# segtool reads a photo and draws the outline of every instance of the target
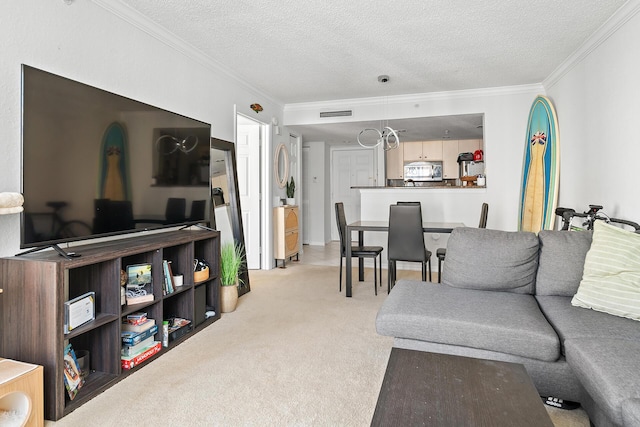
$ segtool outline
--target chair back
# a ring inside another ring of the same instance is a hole
[[[402,201],[401,201],[399,201],[398,200],[397,205],[414,205],[421,206],[421,202]]]
[[[338,229],[340,240],[340,250],[341,256],[345,256],[346,252],[346,240],[345,236],[346,232],[346,219],[344,211],[344,206],[342,202],[336,202],[335,205],[336,222]]]
[[[168,198],[165,211],[166,223],[177,223],[185,221],[186,217],[185,211],[186,211],[186,198]]]
[[[191,205],[191,209],[189,219],[190,221],[205,220],[206,200],[193,200]]]
[[[422,222],[421,206],[412,204],[408,205],[399,204],[390,206],[389,220],[388,241],[387,251],[389,260],[412,261],[417,261],[421,262],[425,260],[425,252],[424,236]]]
[[[479,228],[486,228],[487,219],[488,213],[488,205],[487,203],[483,203],[481,209],[481,214],[479,224]]]

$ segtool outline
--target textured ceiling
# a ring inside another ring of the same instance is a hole
[[[319,1],[277,0],[118,0],[119,7],[130,8],[140,16],[201,52],[224,69],[283,104],[341,99],[447,91],[541,83],[623,4],[624,0],[423,0],[383,1],[379,0]],[[323,137],[324,128],[296,128],[302,135],[338,143],[346,134],[339,135],[338,127],[332,126],[335,135]],[[392,79],[384,86],[377,82],[377,75],[386,74]]]
[[[623,4],[624,0],[408,0],[396,1],[362,0],[336,1],[260,0],[119,0],[199,50],[247,82],[283,103],[309,102],[325,100],[507,86],[541,82]],[[379,74],[388,74],[392,80],[383,87],[376,81]]]

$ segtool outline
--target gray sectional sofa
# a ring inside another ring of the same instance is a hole
[[[581,403],[595,426],[640,426],[640,322],[633,320],[570,305],[581,281],[586,254],[591,247],[591,232],[541,231],[538,235],[526,232],[509,232],[485,229],[461,228],[453,231],[449,239],[441,284],[400,279],[392,290],[377,315],[376,327],[379,334],[394,337],[394,347],[520,363],[525,366],[541,396],[552,396]]]

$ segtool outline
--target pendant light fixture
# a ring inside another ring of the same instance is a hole
[[[357,137],[357,142],[364,148],[374,148],[382,144],[384,150],[388,151],[399,147],[399,142],[398,131],[389,126],[387,120],[380,120],[380,129],[368,128],[361,130]],[[388,75],[379,75],[377,81],[383,84],[387,83],[390,79]],[[386,99],[383,113],[386,113]]]

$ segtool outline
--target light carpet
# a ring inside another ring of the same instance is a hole
[[[221,319],[96,397],[59,421],[45,423],[48,427],[145,425],[154,426],[366,426],[370,424],[392,345],[392,338],[377,335],[375,328],[375,316],[386,295],[385,286],[375,297],[371,280],[355,284],[352,299],[338,292],[338,267],[290,263],[286,269],[250,272],[252,291],[241,297],[236,312],[224,314]],[[581,410],[564,411],[549,408],[555,425],[565,427],[589,426],[588,420]]]

